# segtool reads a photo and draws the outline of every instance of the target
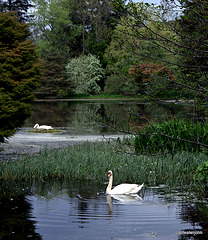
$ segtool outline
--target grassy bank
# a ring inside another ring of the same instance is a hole
[[[121,155],[112,151],[110,146],[105,143],[84,143],[81,145],[76,145],[60,150],[44,150],[39,155],[31,157],[29,156],[24,157],[16,161],[4,162],[0,163],[0,179],[9,179],[26,181],[34,179],[37,180],[45,180],[59,178],[66,178],[70,180],[77,180],[81,181],[86,180],[92,180],[101,183],[105,182],[107,179],[107,171],[110,169],[114,171],[114,183],[117,184],[123,182],[132,182],[143,183],[150,185],[163,184],[184,186],[191,183],[196,169],[201,163],[207,160],[207,156],[199,153],[197,154],[184,152],[173,155],[148,157],[146,156],[135,156],[124,154]]]
[[[111,99],[109,100],[125,99],[123,100],[128,99],[138,99],[138,96],[134,95],[136,96],[131,96],[119,94],[114,94],[102,93],[97,95],[83,94],[76,94],[69,97],[69,99],[84,99],[88,100],[93,99],[93,100],[98,99],[96,100],[103,99],[107,99],[105,100]]]

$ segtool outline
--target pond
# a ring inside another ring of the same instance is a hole
[[[164,119],[170,119],[174,117],[182,119],[193,119],[196,117],[195,110],[192,104],[184,103],[177,104],[164,102],[155,104],[151,103],[134,101],[130,100],[104,101],[95,100],[81,101],[65,101],[50,100],[46,101],[37,101],[33,103],[31,116],[26,121],[23,127],[17,131],[15,135],[9,139],[7,144],[2,144],[2,150],[0,153],[0,160],[10,158],[15,159],[17,155],[38,153],[42,148],[61,148],[78,142],[89,141],[102,141],[106,138],[113,138],[115,139],[122,136],[124,132],[119,132],[96,120],[95,116],[99,116],[112,124],[115,128],[129,132],[133,132],[148,123],[145,119],[149,119],[152,121],[158,121]],[[36,123],[43,125],[49,125],[60,132],[48,133],[30,133]],[[131,112],[136,113],[136,117],[132,116]],[[141,118],[137,116],[143,116]]]
[[[71,133],[84,135],[95,134],[100,134],[98,135],[116,133],[111,129],[106,127],[96,121],[95,116],[99,116],[107,120],[113,120],[116,122],[120,129],[128,129],[130,125],[142,124],[141,120],[137,123],[136,118],[130,117],[130,112],[133,112],[143,117],[152,120],[158,120],[176,117],[182,119],[193,118],[195,115],[195,110],[192,104],[184,103],[179,104],[169,103],[146,103],[148,102],[139,103],[135,101],[97,101],[93,100],[89,101],[49,101],[36,101],[32,106],[32,114],[23,127],[33,127],[37,121],[40,125],[42,124],[51,125],[56,128],[64,128],[71,132]]]
[[[30,183],[25,184],[4,182],[0,181],[0,239],[4,240],[29,239],[37,240],[78,239],[110,239],[127,239],[138,240],[160,239],[164,240],[201,239],[208,239],[208,232],[207,213],[208,203],[195,200],[191,194],[183,193],[176,189],[168,190],[163,186],[152,187],[146,185],[138,195],[129,197],[125,196],[106,196],[105,192],[106,184],[97,184],[93,182],[72,182],[62,181]],[[89,101],[83,102],[61,101],[47,101],[45,102],[35,102],[32,107],[32,114],[23,127],[9,141],[6,153],[2,150],[1,155],[5,161],[5,156],[29,153],[37,153],[42,147],[65,147],[75,142],[103,140],[103,136],[116,138],[124,133],[119,133],[96,121],[94,116],[98,114],[106,119],[114,119],[120,129],[127,131],[146,123],[130,117],[129,111],[133,111],[145,118],[157,121],[166,118],[171,118],[175,116],[179,118],[195,118],[194,108],[188,104],[154,104],[116,101],[112,102]],[[33,133],[29,132],[36,123],[50,125],[62,132],[52,133]]]
[[[176,190],[172,190],[167,193],[165,186],[143,188],[138,195],[130,196],[111,196],[105,194],[106,185],[89,182],[82,183],[76,182],[56,182],[45,182],[22,186],[18,184],[7,185],[7,190],[2,196],[2,187],[0,195],[0,208],[1,212],[0,227],[0,235],[2,240],[18,239],[49,240],[79,239],[94,240],[100,239],[107,240],[113,239],[126,240],[147,240],[158,239],[162,240],[189,239],[195,240],[208,239],[208,223],[203,216],[203,212],[200,204],[195,201],[189,194],[180,192]]]

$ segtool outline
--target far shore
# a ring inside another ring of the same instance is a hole
[[[78,98],[62,99],[35,99],[35,102],[44,102],[42,101],[46,102],[49,101],[47,102],[51,101],[49,102],[54,101],[135,101],[140,99],[136,98],[127,98],[123,97],[125,98]]]
[[[93,98],[69,98],[59,99],[51,98],[43,99],[36,99],[33,101],[38,102],[52,102],[73,101],[107,101],[139,101],[148,102],[148,100],[143,98],[130,98],[126,97],[114,98],[96,98],[91,97]],[[194,100],[185,100],[181,99],[177,100],[169,99],[158,99],[158,104],[159,102],[168,103],[187,103],[192,104],[196,101]]]

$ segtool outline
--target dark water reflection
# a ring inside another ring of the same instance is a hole
[[[152,120],[156,120],[173,117],[174,116],[180,118],[192,118],[196,115],[193,106],[189,104],[178,104],[168,103],[160,104],[138,103],[134,101],[125,102],[117,101],[110,102],[110,101],[103,102],[97,101],[88,101],[82,102],[74,101],[50,101],[44,102],[35,102],[32,107],[32,116],[25,122],[25,127],[33,127],[35,123],[51,125],[54,127],[63,128],[67,128],[68,130],[77,134],[100,134],[111,133],[115,132],[99,123],[97,123],[92,115],[98,115],[107,120],[112,121],[121,129],[127,130],[130,127],[144,124],[144,121],[139,121],[130,114],[130,112],[134,112],[144,117]]]
[[[172,190],[167,193],[165,187],[144,188],[140,194],[141,198],[137,197],[124,198],[120,196],[113,197],[104,195],[106,184],[99,185],[91,182],[80,183],[76,182],[47,182],[34,184],[23,186],[17,184],[5,187],[1,186],[0,205],[0,239],[42,239],[47,240],[70,239],[166,239],[191,239],[196,240],[203,239],[208,239],[208,225],[207,218],[204,214],[207,209],[207,203],[198,203],[185,194],[180,193],[176,190]]]

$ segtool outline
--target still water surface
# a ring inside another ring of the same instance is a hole
[[[130,196],[106,196],[105,191],[106,184],[98,185],[94,183],[80,183],[74,182],[62,183],[58,182],[46,183],[39,184],[30,188],[16,187],[20,191],[15,195],[11,193],[5,197],[1,199],[0,204],[1,214],[0,227],[0,233],[1,239],[28,239],[59,240],[69,239],[76,240],[85,239],[89,240],[108,239],[150,240],[155,239],[165,240],[186,239],[207,239],[208,224],[199,211],[199,206],[194,200],[190,200],[188,195],[178,192],[176,189],[166,193],[164,186],[154,187],[145,187],[140,193],[140,195]]]
[[[185,103],[184,104],[164,103],[156,104],[144,102],[143,103],[134,101],[80,101],[37,101],[32,106],[32,115],[26,122],[24,127],[33,127],[37,121],[40,124],[52,125],[53,127],[66,128],[78,134],[102,134],[116,132],[111,129],[107,128],[95,120],[94,116],[99,116],[108,121],[112,120],[116,125],[116,122],[120,129],[129,127],[129,124],[134,125],[142,124],[144,120],[137,121],[140,115],[153,121],[175,117],[182,119],[192,118],[195,117],[195,111],[193,105]],[[136,117],[130,114],[130,112],[137,113]]]
[[[91,101],[41,101],[35,102],[32,106],[32,113],[30,118],[28,118],[24,125],[14,136],[9,139],[10,146],[5,146],[6,150],[0,154],[5,156],[9,153],[14,159],[15,157],[13,153],[25,154],[23,153],[38,153],[43,147],[56,148],[64,147],[78,142],[89,141],[102,141],[106,138],[112,138],[116,139],[125,133],[117,131],[114,129],[124,130],[126,135],[133,132],[149,123],[144,119],[149,119],[152,121],[159,121],[163,119],[171,119],[174,117],[181,119],[193,119],[196,117],[193,105],[189,104],[160,103],[156,104],[148,103],[139,103],[135,101]],[[43,125],[49,125],[60,132],[48,133],[30,133],[36,123]],[[115,129],[111,128],[101,122],[97,121],[96,117],[100,117],[111,124]]]
[[[177,191],[172,191],[167,194],[162,186],[152,188],[147,186],[141,191],[140,196],[129,197],[119,196],[106,196],[105,192],[106,184],[98,185],[94,183],[61,182],[46,182],[34,184],[28,183],[23,186],[17,183],[3,185],[0,181],[0,239],[5,240],[27,239],[40,240],[84,239],[88,240],[99,239],[117,239],[148,240],[152,239],[173,240],[195,240],[208,239],[208,228],[207,217],[203,216],[204,208],[207,212],[207,202],[200,204]],[[31,116],[20,131],[14,137],[9,140],[11,143],[24,145],[28,144],[30,153],[35,144],[42,147],[47,142],[53,147],[51,143],[59,144],[64,141],[68,144],[74,141],[82,141],[90,138],[95,140],[103,135],[116,136],[116,132],[97,122],[89,112],[95,115],[98,114],[106,119],[114,119],[120,128],[127,129],[146,123],[130,117],[129,111],[133,111],[152,120],[158,120],[175,116],[179,118],[195,118],[194,108],[190,105],[158,104],[151,104],[130,102],[126,103],[122,102],[52,102],[38,102],[34,103]],[[50,125],[63,131],[61,133],[47,134],[36,134],[28,132],[37,123]]]

